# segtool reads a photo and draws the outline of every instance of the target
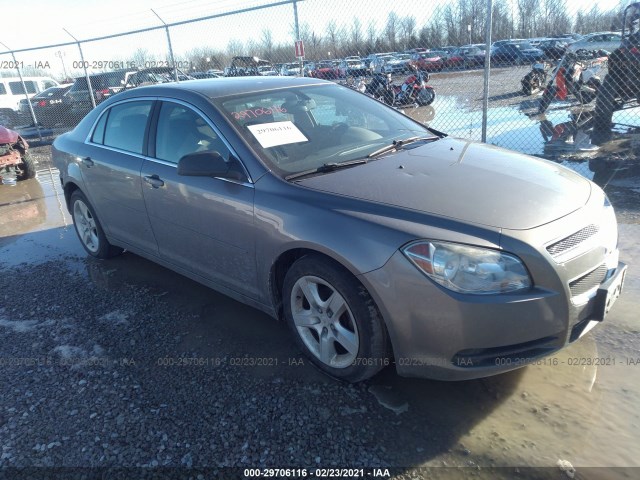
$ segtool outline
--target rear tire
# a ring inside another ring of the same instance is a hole
[[[297,344],[320,370],[335,378],[349,382],[357,382],[370,378],[389,363],[388,351],[389,347],[387,332],[374,301],[364,287],[351,273],[332,261],[317,255],[309,255],[301,258],[292,265],[285,277],[283,287],[283,301],[285,318],[294,335]]]
[[[122,248],[111,245],[107,239],[93,208],[85,196],[80,190],[77,190],[71,195],[69,205],[75,228],[81,243],[88,254],[94,257],[102,259],[110,258],[123,252]]]

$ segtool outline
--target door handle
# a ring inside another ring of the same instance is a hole
[[[158,188],[164,186],[164,181],[160,179],[158,175],[152,175],[150,176],[145,176],[143,177],[145,182],[149,184],[154,188]]]
[[[94,164],[93,160],[89,157],[86,157],[82,159],[82,163],[88,168],[92,167]]]

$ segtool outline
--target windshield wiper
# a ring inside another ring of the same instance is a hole
[[[416,136],[403,139],[399,140],[395,140],[390,144],[383,147],[369,154],[367,158],[373,158],[382,154],[392,151],[397,150],[409,144],[414,143],[420,141],[434,141],[440,138],[436,136],[430,137],[424,137]]]
[[[367,163],[368,159],[358,159],[356,160],[348,161],[336,163],[326,163],[316,168],[303,171],[292,174],[285,177],[285,180],[290,180],[312,174],[321,173],[331,172],[339,169],[346,168],[356,165],[363,164]]]

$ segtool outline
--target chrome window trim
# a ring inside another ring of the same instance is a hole
[[[194,106],[181,100],[167,97],[136,97],[138,98],[126,99],[114,103],[102,111],[90,129],[84,143],[90,145],[120,153],[124,153],[165,165],[177,167],[176,163],[171,162],[153,157],[146,156],[114,147],[108,146],[91,141],[94,131],[103,115],[113,107],[121,104],[138,101],[160,101],[176,103],[190,109],[203,118],[219,137],[231,153],[241,165],[246,177],[248,181],[243,182],[217,177],[213,177],[232,183],[248,186],[253,186],[254,182],[251,177],[246,167],[239,157],[239,156],[219,130],[201,110]]]
[[[114,103],[107,108],[102,111],[90,129],[88,134],[85,139],[84,143],[99,147],[106,148],[119,152],[127,153],[135,155],[145,157],[140,154],[136,154],[135,152],[130,152],[122,149],[118,149],[114,147],[109,147],[102,144],[96,143],[91,140],[96,127],[103,115],[105,115],[108,110],[115,106],[126,103],[144,101],[149,101],[154,102],[158,97],[140,97],[133,99],[125,99]]]
[[[157,163],[177,169],[177,164],[175,163],[125,150],[114,147],[108,146],[91,141],[94,131],[103,115],[112,107],[121,104],[136,101],[168,101],[180,104],[191,109],[200,115],[222,140],[225,145],[233,156],[240,162],[247,178],[248,182],[218,177],[211,177],[216,179],[239,185],[254,188],[254,184],[246,168],[235,151],[226,139],[210,121],[206,115],[198,109],[187,103],[179,100],[163,97],[139,97],[134,99],[127,99],[116,102],[104,110],[98,117],[92,126],[84,142],[86,144],[115,152],[130,155],[148,161]]]
[[[231,145],[220,131],[210,120],[206,114],[196,107],[188,103],[181,100],[165,97],[156,97],[157,100],[165,102],[175,103],[183,106],[193,111],[205,120],[205,121],[222,141],[229,151],[232,156],[239,162],[243,170],[248,181],[246,182],[238,182],[228,179],[220,179],[225,180],[233,182],[231,183],[248,184],[253,185],[253,181],[246,167],[235,150],[233,149]],[[160,160],[164,162],[166,160]]]

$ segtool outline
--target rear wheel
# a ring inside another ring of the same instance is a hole
[[[298,344],[315,365],[324,372],[339,379],[350,382],[362,381],[376,374],[383,366],[388,364],[388,338],[383,322],[371,296],[352,274],[333,262],[317,255],[310,255],[301,258],[293,264],[285,276],[283,288],[284,314]]]
[[[70,209],[78,236],[84,248],[88,254],[94,257],[103,259],[112,257],[122,253],[123,249],[112,245],[108,242],[100,223],[91,205],[84,195],[80,190],[76,190],[71,196],[70,201]]]

